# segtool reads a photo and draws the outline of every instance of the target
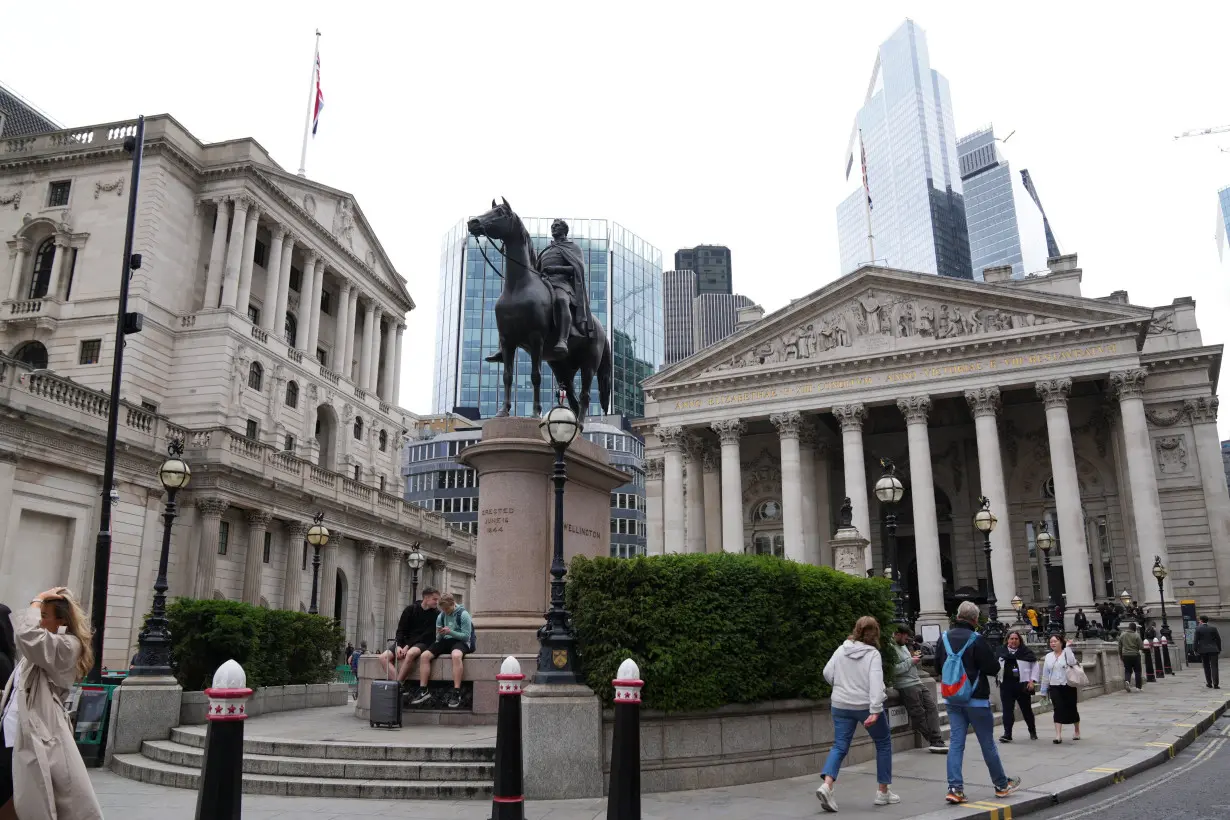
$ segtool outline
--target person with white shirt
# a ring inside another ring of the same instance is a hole
[[[1054,744],[1062,744],[1062,725],[1074,725],[1074,741],[1080,741],[1080,717],[1077,705],[1078,701],[1078,688],[1070,685],[1067,677],[1068,669],[1077,666],[1079,662],[1071,648],[1072,641],[1065,642],[1060,636],[1051,636],[1049,640],[1050,651],[1044,659],[1041,680],[1041,693],[1045,699],[1049,697],[1054,706],[1053,715],[1055,730]]]
[[[1000,743],[1012,743],[1016,707],[1019,706],[1031,740],[1037,740],[1036,722],[1032,707],[1032,697],[1039,679],[1041,666],[1019,631],[1009,631],[1005,644],[998,649],[997,656],[1000,666],[1000,686],[1003,720],[1003,734],[1000,739]]]

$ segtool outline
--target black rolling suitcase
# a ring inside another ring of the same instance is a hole
[[[400,681],[386,680],[372,680],[370,691],[370,700],[369,727],[402,728],[402,702]]]

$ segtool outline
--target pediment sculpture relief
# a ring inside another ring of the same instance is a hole
[[[780,459],[766,449],[762,449],[760,453],[750,462],[742,462],[741,467],[741,474],[743,485],[743,498],[745,503],[751,499],[763,495],[775,495],[780,494],[782,477]]]
[[[998,309],[959,304],[869,289],[834,308],[738,353],[712,367],[711,372],[768,364],[779,364],[816,358],[829,351],[843,349],[875,351],[934,340],[953,339],[1019,329],[1056,322],[1055,318]]]

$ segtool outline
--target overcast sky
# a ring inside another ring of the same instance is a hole
[[[1174,141],[1186,129],[1230,124],[1226,55],[1230,2],[1142,8],[1146,14],[1102,3],[862,3],[840,10],[827,3],[627,2],[241,3],[217,0],[180,12],[174,5],[125,13],[120,6],[67,1],[56,4],[53,22],[38,4],[8,4],[2,15],[7,36],[0,50],[0,79],[68,127],[170,112],[204,142],[254,136],[286,170],[297,170],[315,28],[320,29],[325,110],[308,158],[308,177],[355,194],[419,306],[409,317],[401,404],[420,413],[430,411],[440,241],[448,228],[502,194],[524,215],[565,215],[616,220],[661,249],[668,268],[675,249],[705,242],[731,246],[736,289],[773,310],[837,277],[835,206],[846,193],[844,154],[854,114],[862,102],[877,46],[909,15],[927,32],[932,66],[949,79],[958,134],[993,123],[1001,135],[1016,131],[1006,150],[1014,168],[1029,167],[1063,251],[1079,253],[1086,296],[1126,289],[1133,303],[1155,306],[1192,295],[1207,344],[1223,344],[1230,333],[1227,275],[1219,270],[1214,238],[1216,189],[1230,184],[1230,134]],[[1225,439],[1230,428],[1230,408],[1219,422]]]

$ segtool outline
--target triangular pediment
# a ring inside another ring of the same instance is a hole
[[[816,364],[845,359],[887,355],[929,347],[981,341],[1043,329],[1121,321],[1148,321],[1153,313],[1149,308],[1109,301],[1056,294],[1018,284],[991,284],[881,268],[863,268],[834,282],[768,316],[721,343],[671,366],[647,380],[644,387],[651,389],[704,376],[726,375],[751,369],[769,369]]]

